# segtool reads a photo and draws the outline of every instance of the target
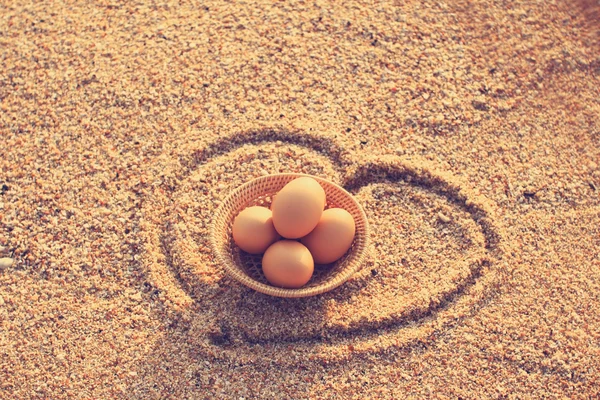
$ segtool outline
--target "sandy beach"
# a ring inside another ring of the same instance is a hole
[[[302,1],[102,2],[0,2],[0,399],[443,399],[600,398],[600,27],[600,6],[594,1],[499,1],[308,2]],[[251,290],[228,276],[211,251],[208,235],[214,213],[227,194],[252,178],[283,172],[305,173],[329,179],[350,191],[365,209],[371,228],[368,260],[348,282],[326,294],[300,299],[275,298]]]

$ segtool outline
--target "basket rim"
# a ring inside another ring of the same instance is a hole
[[[368,219],[363,208],[353,195],[339,185],[324,178],[304,173],[279,173],[266,175],[252,179],[231,191],[221,202],[214,215],[209,234],[212,251],[227,273],[237,281],[261,293],[277,297],[290,298],[298,298],[318,295],[332,290],[346,282],[362,265],[368,251],[370,236]],[[276,287],[258,281],[244,273],[237,267],[234,261],[220,252],[217,242],[216,225],[223,216],[224,209],[229,199],[236,197],[247,188],[275,177],[287,177],[292,178],[309,177],[333,187],[339,191],[351,201],[359,212],[359,216],[363,225],[364,236],[361,247],[355,249],[354,258],[349,266],[345,268],[330,282],[311,287],[294,289]]]

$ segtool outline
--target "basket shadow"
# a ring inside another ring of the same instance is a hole
[[[213,316],[211,323],[213,327],[207,331],[208,338],[216,346],[227,345],[233,342],[240,341],[251,344],[263,343],[271,341],[286,342],[293,342],[301,340],[321,340],[336,333],[330,329],[328,314],[334,310],[336,304],[343,303],[358,295],[363,288],[367,287],[371,273],[352,278],[339,287],[320,295],[298,298],[287,298],[270,296],[256,291],[243,285],[227,275],[222,276],[217,282],[209,285],[198,279],[185,288],[194,302],[189,310],[195,313],[205,313],[209,311]],[[329,267],[316,265],[316,269]],[[368,260],[364,265],[370,265]]]

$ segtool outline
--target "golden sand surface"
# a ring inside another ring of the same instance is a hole
[[[600,396],[600,63],[598,5],[593,1],[401,1],[123,2],[102,0],[91,2],[0,1],[0,399],[165,399],[544,398],[596,398]],[[255,177],[278,172],[302,172],[324,177],[350,190],[364,207],[373,231],[368,261],[348,282],[327,294],[303,299],[280,299],[256,293],[226,276],[210,250],[207,232],[218,204],[232,189]]]

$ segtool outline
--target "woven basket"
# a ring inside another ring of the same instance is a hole
[[[259,292],[277,297],[296,298],[318,295],[333,289],[345,282],[356,272],[363,262],[368,247],[369,228],[365,212],[352,195],[338,185],[321,178],[304,174],[288,173],[264,176],[245,183],[227,196],[217,210],[211,227],[210,238],[212,249],[217,259],[234,279]],[[234,219],[242,209],[252,206],[261,206],[270,207],[273,196],[289,182],[303,176],[309,176],[319,182],[326,194],[327,208],[342,208],[348,211],[354,218],[356,229],[355,237],[351,247],[342,258],[332,264],[324,265],[316,265],[312,279],[300,289],[290,289],[275,287],[269,284],[264,275],[261,268],[262,255],[250,255],[240,250],[233,241],[232,228]]]

